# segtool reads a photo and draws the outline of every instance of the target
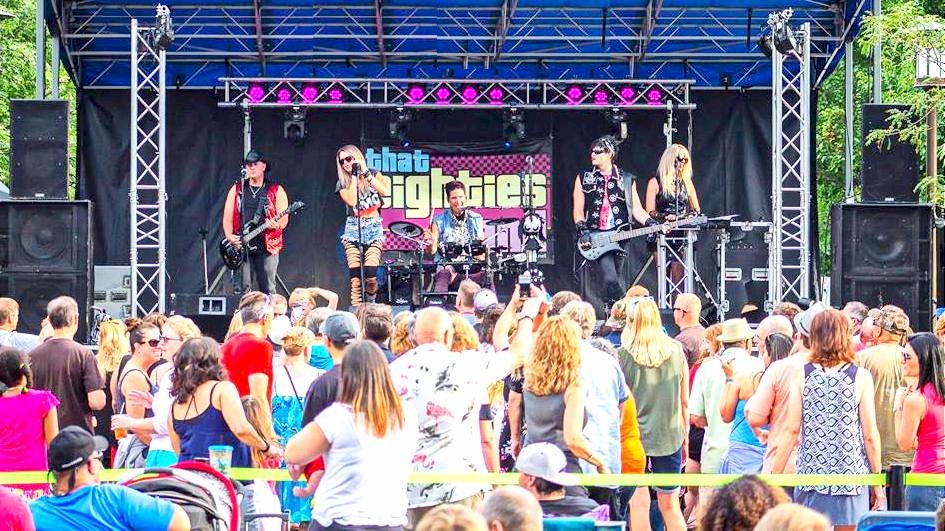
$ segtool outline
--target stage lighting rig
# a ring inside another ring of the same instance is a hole
[[[156,10],[155,27],[151,30],[150,39],[150,43],[153,48],[166,50],[170,45],[174,37],[174,33],[169,8],[162,4],[158,4]]]
[[[511,108],[503,113],[503,127],[502,131],[505,147],[509,148],[525,139],[526,133],[524,115],[518,108]]]
[[[410,125],[413,119],[413,113],[408,109],[401,107],[391,110],[389,122],[389,137],[393,140],[397,140],[401,142],[402,147],[406,148],[410,147],[411,143],[408,136]]]
[[[301,145],[306,135],[306,128],[305,124],[306,114],[306,109],[299,106],[294,106],[286,111],[284,121],[284,138],[291,141],[296,145]]]
[[[611,126],[613,136],[620,141],[626,140],[628,136],[628,122],[629,120],[627,111],[618,107],[614,107],[604,112],[606,118]]]
[[[791,7],[783,10],[770,13],[768,17],[768,28],[763,32],[759,42],[759,47],[765,55],[770,57],[772,49],[776,49],[779,53],[786,55],[792,54],[797,55],[800,49],[799,43],[789,22],[794,13]]]

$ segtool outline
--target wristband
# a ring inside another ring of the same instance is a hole
[[[263,453],[267,453],[271,448],[271,443],[270,445],[269,441],[264,439],[264,441],[266,444],[265,448],[261,450]]]
[[[661,224],[661,223],[652,217],[650,217],[645,221],[644,225],[647,226],[656,226]]]

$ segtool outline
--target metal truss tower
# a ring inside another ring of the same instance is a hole
[[[798,44],[796,50],[784,55],[776,49],[772,49],[772,171],[772,208],[773,236],[769,250],[769,305],[785,300],[795,301],[801,298],[809,298],[811,282],[810,275],[811,246],[810,235],[810,183],[811,161],[810,138],[811,131],[810,82],[811,51],[810,46],[811,27],[805,23],[795,34]]]
[[[137,19],[131,19],[131,123],[130,214],[130,248],[132,315],[138,316],[165,310],[166,267],[165,262],[166,255],[165,130],[165,78],[166,62],[165,51],[154,38],[154,28],[139,27]]]

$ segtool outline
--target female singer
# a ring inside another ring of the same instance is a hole
[[[647,184],[645,208],[650,215],[660,221],[671,221],[685,217],[694,212],[700,212],[700,207],[696,191],[692,179],[692,166],[689,152],[686,147],[679,144],[673,144],[665,149],[661,157],[656,176],[650,178]]]
[[[689,152],[686,147],[679,144],[673,144],[664,150],[659,163],[656,176],[650,178],[647,184],[645,207],[650,216],[662,222],[671,222],[701,211],[696,191],[692,179],[692,166]],[[682,264],[669,253],[667,260],[671,280],[677,285],[685,274]],[[677,244],[672,246],[680,258],[685,259],[683,246]]]
[[[390,194],[390,183],[387,177],[377,171],[367,168],[365,157],[358,147],[346,144],[337,151],[337,166],[338,180],[336,186],[336,192],[346,205],[347,215],[344,233],[341,238],[349,270],[351,291],[351,305],[358,305],[362,303],[362,289],[367,301],[373,302],[378,290],[377,271],[382,253],[383,235],[381,216],[382,197]],[[361,285],[361,266],[363,262],[363,270],[364,286]]]

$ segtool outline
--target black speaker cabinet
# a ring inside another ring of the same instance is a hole
[[[66,199],[68,179],[68,119],[69,115],[68,102],[64,100],[10,100],[10,122],[11,154],[10,159],[11,197],[28,198]]]
[[[894,137],[878,145],[874,142],[866,142],[870,131],[889,128],[888,111],[895,109],[904,110],[909,107],[902,105],[876,104],[864,104],[862,128],[862,201],[867,202],[895,201],[902,202],[916,202],[918,198],[915,189],[919,178],[918,158],[915,148],[912,144]]]
[[[912,327],[915,331],[929,331],[932,318],[932,211],[930,205],[920,204],[837,204],[832,209],[832,260],[831,303],[837,308],[851,301],[860,301],[870,307],[892,304],[900,307],[909,315]]]
[[[80,313],[80,330],[76,340],[86,341],[88,330],[87,312],[91,304],[92,286],[92,243],[90,238],[91,206],[90,201],[10,200],[0,202],[0,288],[3,296],[14,298],[20,305],[20,331],[38,333],[49,300],[62,295],[71,296],[78,302]]]

